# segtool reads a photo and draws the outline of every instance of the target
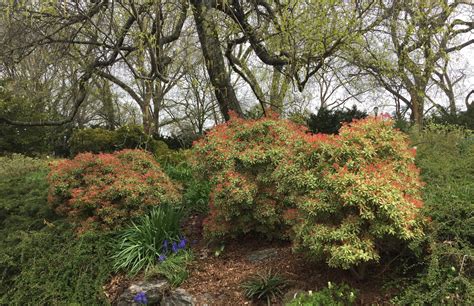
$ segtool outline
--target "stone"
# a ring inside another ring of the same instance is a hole
[[[117,306],[134,305],[140,305],[134,302],[134,298],[138,293],[143,292],[145,293],[149,304],[150,305],[156,304],[157,305],[161,303],[164,295],[170,291],[170,285],[166,280],[162,279],[153,279],[155,280],[143,281],[133,283],[121,294],[117,300]]]
[[[185,290],[180,288],[173,290],[164,296],[162,300],[160,305],[167,306],[187,306],[196,305],[196,301],[194,297]]]
[[[264,260],[267,259],[276,257],[278,254],[278,250],[274,248],[268,248],[270,249],[265,249],[253,252],[247,256],[247,259],[252,262],[259,262]]]

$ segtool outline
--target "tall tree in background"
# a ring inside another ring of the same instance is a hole
[[[428,90],[440,62],[448,60],[450,55],[474,43],[474,40],[463,34],[472,33],[474,25],[472,18],[472,11],[474,4],[468,1],[457,0],[451,1],[443,0],[421,1],[403,0],[399,1],[379,1],[376,14],[386,17],[374,31],[367,32],[363,40],[351,49],[348,56],[351,60],[374,78],[387,91],[405,103],[411,112],[411,119],[416,125],[422,126]]]

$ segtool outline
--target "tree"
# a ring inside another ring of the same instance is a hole
[[[473,4],[469,2],[460,0],[449,1],[445,0],[423,1],[415,1],[403,0],[401,1],[379,1],[375,11],[380,16],[386,17],[374,30],[365,34],[364,39],[358,42],[346,57],[371,76],[387,91],[406,104],[411,111],[411,120],[420,127],[422,126],[427,95],[438,66],[451,54],[474,43],[474,39],[464,39],[466,33],[473,33],[474,23],[463,10],[473,10]]]

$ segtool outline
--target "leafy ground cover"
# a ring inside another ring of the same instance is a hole
[[[47,194],[48,184],[46,178],[48,171],[48,166],[46,161],[15,156],[11,158],[1,158],[0,166],[0,304],[24,305],[29,304],[61,304],[76,303],[86,305],[106,304],[106,297],[102,289],[103,284],[107,281],[112,270],[110,248],[111,236],[88,234],[78,239],[68,223],[56,216],[47,203]]]

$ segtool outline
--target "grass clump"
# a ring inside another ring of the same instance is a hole
[[[180,221],[182,217],[182,211],[169,205],[163,205],[154,208],[147,214],[139,218],[138,222],[131,225],[120,233],[117,239],[117,245],[115,253],[113,257],[115,263],[114,266],[116,271],[121,270],[128,271],[132,276],[144,269],[148,269],[155,265],[159,259],[166,255],[170,250],[170,243],[172,248],[177,248],[177,244],[180,239]]]
[[[283,291],[286,287],[288,283],[287,280],[277,273],[275,273],[270,269],[263,273],[259,273],[249,278],[249,279],[242,283],[241,287],[243,288],[245,296],[249,299],[256,300],[265,300],[269,306],[273,300],[280,299],[283,295]]]

